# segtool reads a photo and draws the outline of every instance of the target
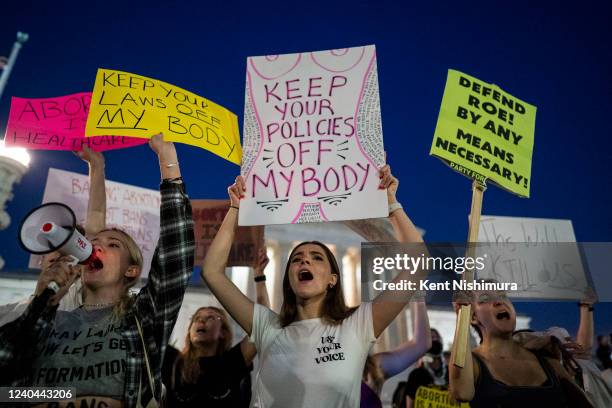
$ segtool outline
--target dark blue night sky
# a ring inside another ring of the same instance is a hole
[[[551,2],[449,2],[431,2],[378,1],[238,2],[128,2],[37,2],[4,1],[0,13],[0,54],[8,55],[17,31],[29,32],[31,38],[23,48],[0,103],[0,132],[4,132],[11,96],[48,97],[92,90],[97,67],[113,68],[152,77],[183,87],[218,103],[242,116],[244,105],[245,57],[376,44],[385,144],[394,173],[400,178],[399,198],[414,222],[427,230],[427,241],[463,242],[466,238],[471,182],[428,155],[448,69],[453,68],[497,85],[538,108],[530,199],[521,199],[493,186],[485,194],[483,214],[572,219],[578,241],[612,241],[610,162],[610,118],[612,114],[611,2]],[[15,198],[7,205],[13,221],[8,230],[0,232],[1,252],[9,270],[27,266],[27,257],[15,240],[18,222],[27,211],[41,202],[48,167],[86,173],[86,166],[69,152],[33,151],[31,168],[14,190]],[[183,172],[192,198],[225,198],[227,186],[239,171],[238,167],[203,150],[184,145],[178,148]],[[155,157],[146,146],[106,154],[108,179],[155,189],[159,178]],[[531,314],[534,328],[562,325],[575,334],[579,309],[572,303],[517,304],[517,310]],[[612,303],[596,306],[596,333],[612,332]]]

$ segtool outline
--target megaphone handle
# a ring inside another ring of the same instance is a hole
[[[59,285],[55,282],[51,281],[43,291],[40,295],[36,296],[32,302],[32,310],[29,317],[24,322],[25,327],[33,327],[33,326],[38,318],[46,308],[48,304],[49,299],[57,293],[60,289]]]
[[[53,295],[59,292],[60,288],[60,286],[54,281],[50,281],[48,284],[46,289],[45,289],[41,295],[42,296],[47,290],[49,290],[51,291]]]
[[[47,305],[50,298],[59,292],[60,288],[60,286],[54,281],[50,281],[47,286],[43,291],[38,297],[38,304],[40,304],[43,308]]]

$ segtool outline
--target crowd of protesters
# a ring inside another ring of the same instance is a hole
[[[520,407],[543,406],[568,407],[612,407],[612,373],[610,336],[598,336],[595,346],[593,321],[595,297],[589,293],[579,304],[579,330],[575,337],[557,326],[540,332],[516,331],[516,311],[504,292],[476,291],[457,296],[454,306],[471,305],[470,323],[481,342],[469,352],[463,366],[455,364],[456,348],[445,349],[439,331],[429,327],[425,299],[418,291],[384,292],[371,301],[349,308],[344,301],[340,268],[330,248],[318,241],[301,242],[289,254],[282,284],[283,299],[279,314],[270,309],[264,271],[269,259],[260,251],[255,269],[257,302],[250,299],[224,274],[230,249],[235,236],[241,199],[248,189],[240,175],[228,189],[230,201],[228,212],[206,255],[202,268],[202,278],[224,308],[203,305],[191,316],[182,351],[168,345],[194,265],[194,239],[191,209],[174,145],[156,134],[149,142],[161,169],[160,236],[146,284],[133,296],[130,291],[143,270],[143,255],[131,236],[123,231],[105,226],[104,157],[87,149],[79,154],[89,165],[91,182],[90,201],[84,233],[91,241],[100,263],[74,267],[68,258],[56,252],[43,256],[37,287],[31,298],[1,308],[0,347],[1,386],[76,388],[76,401],[54,406],[150,407],[163,405],[181,407],[382,407],[381,393],[384,381],[401,373],[409,372],[394,392],[394,407],[412,407],[419,387],[426,386],[448,390],[451,399],[469,402],[471,407]],[[380,169],[380,188],[386,190],[390,207],[389,218],[398,242],[423,244],[422,237],[396,198],[399,182],[387,164]],[[394,349],[372,354],[372,345],[406,306],[412,310],[412,338]],[[40,296],[51,280],[57,283],[61,290],[43,304]],[[234,345],[230,316],[247,334]],[[423,270],[413,274],[400,272],[396,279],[417,281],[428,273]],[[467,344],[458,330],[452,342]]]

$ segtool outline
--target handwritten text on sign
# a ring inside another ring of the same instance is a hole
[[[241,172],[246,181],[247,195],[241,204],[239,224],[246,225],[310,222],[382,217],[387,215],[386,194],[378,189],[378,170],[384,163],[375,49],[373,45],[346,49],[248,58],[244,132],[244,151]]]
[[[97,73],[89,116],[87,120],[86,136],[94,136],[114,132],[136,137],[149,138],[154,134],[162,132],[166,140],[193,145],[210,151],[236,164],[240,164],[241,148],[236,115],[225,108],[195,94],[165,82],[142,76],[114,70],[99,69]]]
[[[123,136],[99,136],[91,138],[85,138],[85,125],[91,101],[91,92],[85,92],[50,98],[24,98],[12,97],[11,105],[5,137],[5,146],[14,146],[30,149],[53,150],[68,150],[81,151],[84,144],[94,151],[102,151],[134,146],[144,144],[147,140]]]
[[[535,127],[536,107],[518,99],[492,84],[488,84],[470,76],[454,70],[449,70],[445,89],[430,154],[443,159],[454,169],[469,177],[483,181],[488,179],[515,194],[529,198],[530,188],[531,166]]]
[[[229,208],[230,204],[228,200],[191,200],[192,209],[194,224],[194,231],[196,243],[195,262],[196,265],[201,265],[203,262],[209,247],[217,233]],[[264,232],[263,227],[259,226],[239,227],[235,235],[228,259],[227,266],[255,266],[259,249],[264,247]]]
[[[508,295],[518,298],[561,299],[578,299],[582,298],[588,285],[583,264],[576,241],[571,221],[565,220],[487,216],[481,216],[478,240],[482,243],[477,246],[477,256],[486,253],[485,268],[477,274],[479,278],[491,278],[501,282],[515,282],[518,286],[518,291],[508,291]]]
[[[159,191],[134,186],[110,181],[106,181],[106,198],[107,202],[106,223],[107,228],[116,227],[126,232],[136,241],[142,252],[144,260],[144,266],[142,277],[147,277],[152,257],[158,241],[160,224],[159,211],[161,198]],[[78,224],[85,225],[90,186],[88,176],[71,172],[50,168],[43,198],[43,203],[52,202],[61,202],[69,206],[75,213]],[[30,261],[30,267],[37,268],[39,264],[36,256],[31,256]]]

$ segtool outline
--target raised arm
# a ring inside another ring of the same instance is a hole
[[[396,193],[400,182],[391,173],[390,166],[386,165],[380,171],[381,179],[380,188],[386,188],[390,209],[389,218],[399,242],[408,243],[422,244],[422,247],[415,247],[416,252],[414,256],[421,256],[426,253],[425,247],[422,237],[412,222],[408,217],[401,206],[393,205],[398,203],[396,197]],[[410,300],[415,291],[413,290],[398,290],[392,291],[386,290],[374,299],[372,307],[374,330],[375,337],[378,337],[382,332],[403,309]],[[404,270],[395,277],[393,282],[406,281],[412,281],[418,284],[418,281],[426,276],[426,271],[423,270],[411,271]]]
[[[182,303],[183,297],[193,270],[195,244],[191,206],[182,181],[176,150],[172,142],[164,142],[161,134],[152,137],[149,143],[152,150],[157,154],[162,180],[160,187],[161,196],[160,213],[160,233],[158,243],[152,259],[147,283],[141,290],[137,298],[138,305],[137,309],[144,318],[151,319],[155,330],[156,339],[164,348],[169,338]]]
[[[225,274],[225,269],[238,221],[238,212],[240,204],[240,198],[244,196],[246,189],[243,178],[238,176],[234,184],[227,189],[230,199],[230,207],[219,230],[209,248],[202,267],[202,277],[216,297],[230,314],[250,337],[254,310],[254,303],[237,288],[234,284]]]
[[[255,280],[256,294],[256,303],[264,306],[270,309],[270,303],[267,288],[266,288],[264,270],[269,262],[266,252],[265,246],[258,251],[258,257],[256,266],[254,268],[254,274],[255,278],[259,277],[263,277],[264,279]],[[255,344],[250,341],[248,337],[245,337],[241,343],[241,351],[246,364],[250,366],[257,352]]]
[[[86,236],[92,236],[103,230],[106,225],[106,202],[105,179],[105,161],[102,153],[91,150],[88,146],[84,145],[83,150],[74,153],[83,160],[88,163],[89,171],[89,180],[90,184],[88,206],[85,227]]]
[[[404,210],[397,200],[396,195],[399,185],[399,180],[391,174],[390,165],[385,165],[381,170],[381,186],[384,186],[387,190],[387,196],[390,209],[389,220],[394,230],[394,233],[397,240],[402,243],[422,243],[423,240],[421,235]]]
[[[424,300],[415,300],[410,303],[413,332],[412,338],[393,350],[376,354],[375,357],[384,375],[385,380],[403,371],[424,355],[431,346],[431,333],[425,304]]]
[[[592,308],[597,299],[593,290],[590,287],[587,291],[586,296],[580,301],[580,320],[579,327],[576,339],[577,343],[582,347],[582,353],[590,356],[593,345],[594,330],[593,313]]]
[[[256,303],[260,304],[270,309],[270,303],[269,296],[266,285],[266,277],[264,273],[265,268],[269,262],[266,252],[266,247],[259,249],[257,263],[254,269],[255,284],[256,294]]]

